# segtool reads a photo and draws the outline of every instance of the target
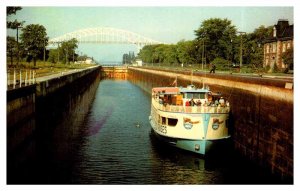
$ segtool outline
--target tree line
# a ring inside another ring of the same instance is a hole
[[[235,27],[229,19],[211,18],[203,21],[199,28],[194,31],[196,38],[192,40],[182,40],[175,44],[161,44],[144,46],[137,56],[145,62],[148,63],[189,64],[189,65],[202,63],[207,64],[212,63],[225,66],[233,64],[239,64],[241,57],[241,48],[242,50],[242,59],[243,65],[250,65],[253,67],[259,68],[263,66],[263,42],[272,35],[272,30],[273,26],[265,27],[264,25],[257,28],[251,33],[245,33],[237,30],[236,25]]]
[[[59,63],[57,62],[66,63],[70,63],[70,61],[75,61],[79,59],[83,59],[88,56],[80,56],[76,54],[76,50],[78,47],[78,41],[74,38],[60,43],[58,48],[54,49],[46,50],[48,43],[49,38],[47,34],[46,30],[44,26],[39,24],[31,24],[24,26],[24,21],[21,22],[16,20],[12,21],[7,21],[7,28],[17,30],[17,34],[16,37],[11,36],[7,36],[7,56],[10,64],[12,65],[15,58],[18,65],[20,59],[30,63],[32,60],[36,67],[36,60],[46,60],[53,63]],[[14,14],[18,11],[22,9],[21,7],[7,7],[7,17],[8,17]]]

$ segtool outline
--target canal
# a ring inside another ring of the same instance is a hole
[[[104,79],[96,82],[83,92],[76,95],[62,94],[59,102],[53,97],[41,101],[34,119],[36,123],[34,135],[13,153],[8,153],[7,160],[7,184],[14,184],[148,184],[280,184],[277,178],[270,175],[250,162],[238,156],[231,147],[212,156],[204,157],[176,149],[162,144],[153,137],[148,119],[150,111],[150,95],[129,81],[123,80]]]

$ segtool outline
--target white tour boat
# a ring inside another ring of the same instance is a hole
[[[230,137],[228,126],[229,115],[230,109],[229,102],[219,95],[221,94],[215,94],[207,88],[197,89],[194,85],[190,85],[185,88],[181,87],[157,87],[152,89],[151,115],[149,117],[150,123],[154,132],[157,137],[171,145],[186,150],[205,155],[209,152],[212,147],[218,142],[226,140]]]

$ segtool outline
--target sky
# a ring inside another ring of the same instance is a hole
[[[105,7],[101,6],[93,7],[89,6],[73,7],[59,6],[61,7],[47,6],[23,6],[22,10],[18,11],[16,15],[10,16],[6,19],[11,20],[17,19],[21,21],[25,21],[25,25],[32,24],[40,24],[44,26],[50,39],[67,33],[86,28],[97,27],[110,27],[130,31],[155,40],[168,43],[176,43],[181,40],[193,40],[195,37],[194,30],[198,29],[203,21],[210,18],[226,18],[232,21],[232,24],[236,26],[238,31],[248,32],[252,32],[261,25],[268,26],[276,24],[279,19],[288,19],[291,25],[294,22],[293,7],[286,7],[282,6],[278,7],[262,6],[259,7],[225,6],[177,6],[173,7],[163,6],[150,6]],[[133,50],[137,54],[137,47],[133,45],[119,45],[79,44],[78,53],[90,56],[100,62],[115,61],[121,61],[123,54]],[[7,31],[8,34],[15,36],[17,31]]]

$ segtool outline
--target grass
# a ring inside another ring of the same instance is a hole
[[[240,69],[238,68],[234,68],[227,66],[221,66],[217,65],[216,72],[217,73],[228,73],[232,74],[232,73],[236,74],[263,75],[269,74],[273,76],[292,76],[294,75],[284,73],[279,71],[280,72],[267,73],[268,69],[262,68],[256,68],[251,66],[245,65]],[[208,65],[203,64],[203,70],[202,69],[202,64],[187,64],[183,65],[183,67],[179,64],[173,64],[157,63],[151,64],[153,63],[149,63],[144,65],[147,67],[153,68],[157,68],[182,71],[191,71],[191,70],[195,71],[204,71],[209,72],[211,67],[207,64]]]
[[[27,76],[29,79],[30,71],[30,70],[35,72],[35,77],[41,77],[50,75],[75,69],[81,69],[93,66],[92,64],[72,64],[74,63],[69,64],[55,63],[54,64],[49,62],[37,61],[36,66],[32,65],[34,63],[20,62],[17,67],[16,65],[11,65],[7,64],[7,71],[8,75],[7,77],[9,81],[13,80],[14,75],[14,71],[16,71],[16,79],[20,80],[20,72],[22,76],[22,80],[25,80],[26,74],[27,71]]]

